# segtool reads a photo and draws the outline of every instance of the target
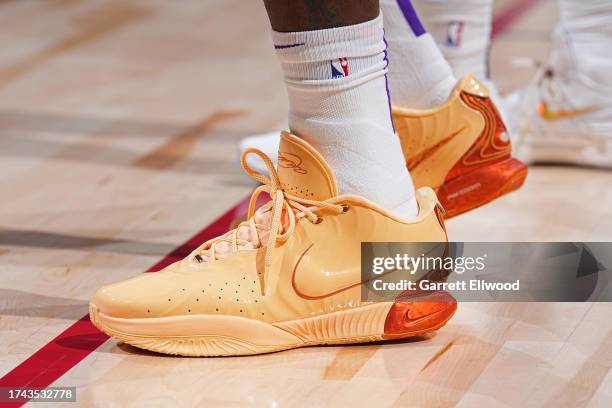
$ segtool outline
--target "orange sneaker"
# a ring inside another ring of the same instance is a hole
[[[511,156],[511,144],[509,135],[499,113],[490,97],[486,87],[472,76],[467,75],[458,82],[446,103],[437,108],[429,110],[413,110],[393,107],[393,116],[396,128],[415,187],[429,186],[436,190],[440,202],[446,211],[446,219],[481,206],[520,187],[527,176],[527,167],[521,162]]]
[[[455,299],[446,292],[419,293],[407,298],[405,292],[394,301],[363,302],[360,254],[361,242],[446,242],[446,233],[437,199],[432,189],[425,187],[416,192],[420,212],[415,220],[404,221],[364,198],[352,195],[338,195],[333,173],[321,155],[300,138],[284,133],[281,137],[280,154],[299,158],[299,163],[275,169],[269,158],[253,148],[243,154],[242,163],[248,173],[264,184],[252,195],[251,204],[255,203],[260,192],[268,193],[272,200],[256,211],[251,205],[248,219],[233,230],[203,244],[184,259],[160,271],[103,287],[97,291],[90,303],[90,319],[99,329],[123,342],[145,349],[163,353],[193,356],[241,355],[264,353],[311,345],[353,343],[404,338],[438,330],[451,318],[457,307]],[[268,166],[269,178],[251,169],[245,161],[248,153],[256,153]]]

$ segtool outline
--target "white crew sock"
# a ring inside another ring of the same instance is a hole
[[[612,0],[559,0],[560,14],[560,20],[557,29],[566,33],[570,40],[573,55],[572,62],[577,70],[591,79],[595,83],[612,86]]]
[[[328,162],[335,173],[340,193],[361,195],[407,219],[417,216],[417,208],[412,180],[407,169],[399,140],[394,131],[391,115],[386,75],[387,69],[386,47],[384,42],[382,20],[381,16],[373,20],[357,25],[313,31],[288,33],[272,32],[275,48],[283,69],[289,97],[289,126],[292,132],[312,144]]]
[[[429,32],[435,40],[444,56],[451,66],[455,75],[459,77],[470,73],[482,80],[489,78],[488,60],[492,26],[492,6],[493,0],[413,0],[419,16]]]
[[[418,109],[425,109],[435,107],[446,101],[455,85],[456,80],[448,63],[444,58],[431,36],[426,33],[415,12],[409,0],[381,0],[380,5],[384,15],[385,35],[387,41],[390,58],[389,73],[389,81],[393,103],[397,106]]]

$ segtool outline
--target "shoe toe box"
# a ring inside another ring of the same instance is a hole
[[[167,278],[161,274],[157,276],[153,274],[147,274],[131,279],[105,286],[97,290],[90,303],[95,306],[102,314],[112,317],[121,318],[136,318],[159,317],[167,314],[171,308],[176,306],[179,301],[178,296],[175,296],[174,303],[170,293],[176,293],[176,291],[170,292],[167,282]]]

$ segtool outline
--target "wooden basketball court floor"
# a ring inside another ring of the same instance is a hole
[[[237,143],[245,135],[277,128],[285,122],[286,102],[278,65],[273,54],[263,7],[258,1],[69,0],[0,1],[0,378],[0,384],[77,386],[77,406],[121,407],[216,406],[492,406],[612,407],[612,305],[603,303],[462,303],[455,318],[435,335],[413,341],[339,347],[316,347],[247,358],[178,358],[147,353],[94,334],[82,319],[93,291],[101,285],[139,274],[161,260],[166,263],[208,237],[226,229],[235,208],[254,188],[235,160]],[[612,172],[583,168],[532,166],[525,188],[495,203],[447,222],[450,240],[517,241],[610,241],[612,237]],[[549,32],[557,17],[554,0],[509,0],[496,3],[496,36],[492,51],[492,74],[503,93],[526,83],[533,71],[511,67],[512,55],[545,59]],[[166,256],[196,233],[188,245]]]

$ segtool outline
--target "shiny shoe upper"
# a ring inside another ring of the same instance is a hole
[[[435,189],[460,173],[492,164],[509,158],[512,150],[509,135],[500,115],[491,99],[487,87],[471,75],[465,75],[457,84],[446,102],[438,107],[428,110],[418,110],[393,107],[393,116],[396,128],[408,166],[416,187],[429,186]]]
[[[470,75],[465,75],[457,84],[445,103],[435,108],[427,110],[418,110],[393,107],[393,117],[406,161],[416,187],[427,186],[435,189],[448,218],[476,208],[519,188],[523,183],[527,175],[527,168],[523,163],[512,157],[512,146],[506,126],[485,85]]]
[[[416,192],[420,212],[417,218],[409,221],[401,220],[368,200],[354,195],[338,195],[335,179],[328,165],[316,150],[298,137],[283,132],[281,136],[278,171],[267,156],[254,149],[248,149],[241,159],[247,173],[263,184],[253,194],[247,220],[228,233],[204,243],[185,258],[156,273],[150,273],[100,288],[92,299],[92,304],[104,315],[119,318],[158,318],[201,314],[244,317],[269,322],[286,321],[361,306],[360,243],[368,241],[397,241],[436,242],[447,241],[446,233],[435,193],[429,188],[423,188]],[[248,154],[257,154],[266,164],[270,178],[252,170],[245,160]],[[270,201],[255,211],[255,203],[260,193],[269,193]]]

